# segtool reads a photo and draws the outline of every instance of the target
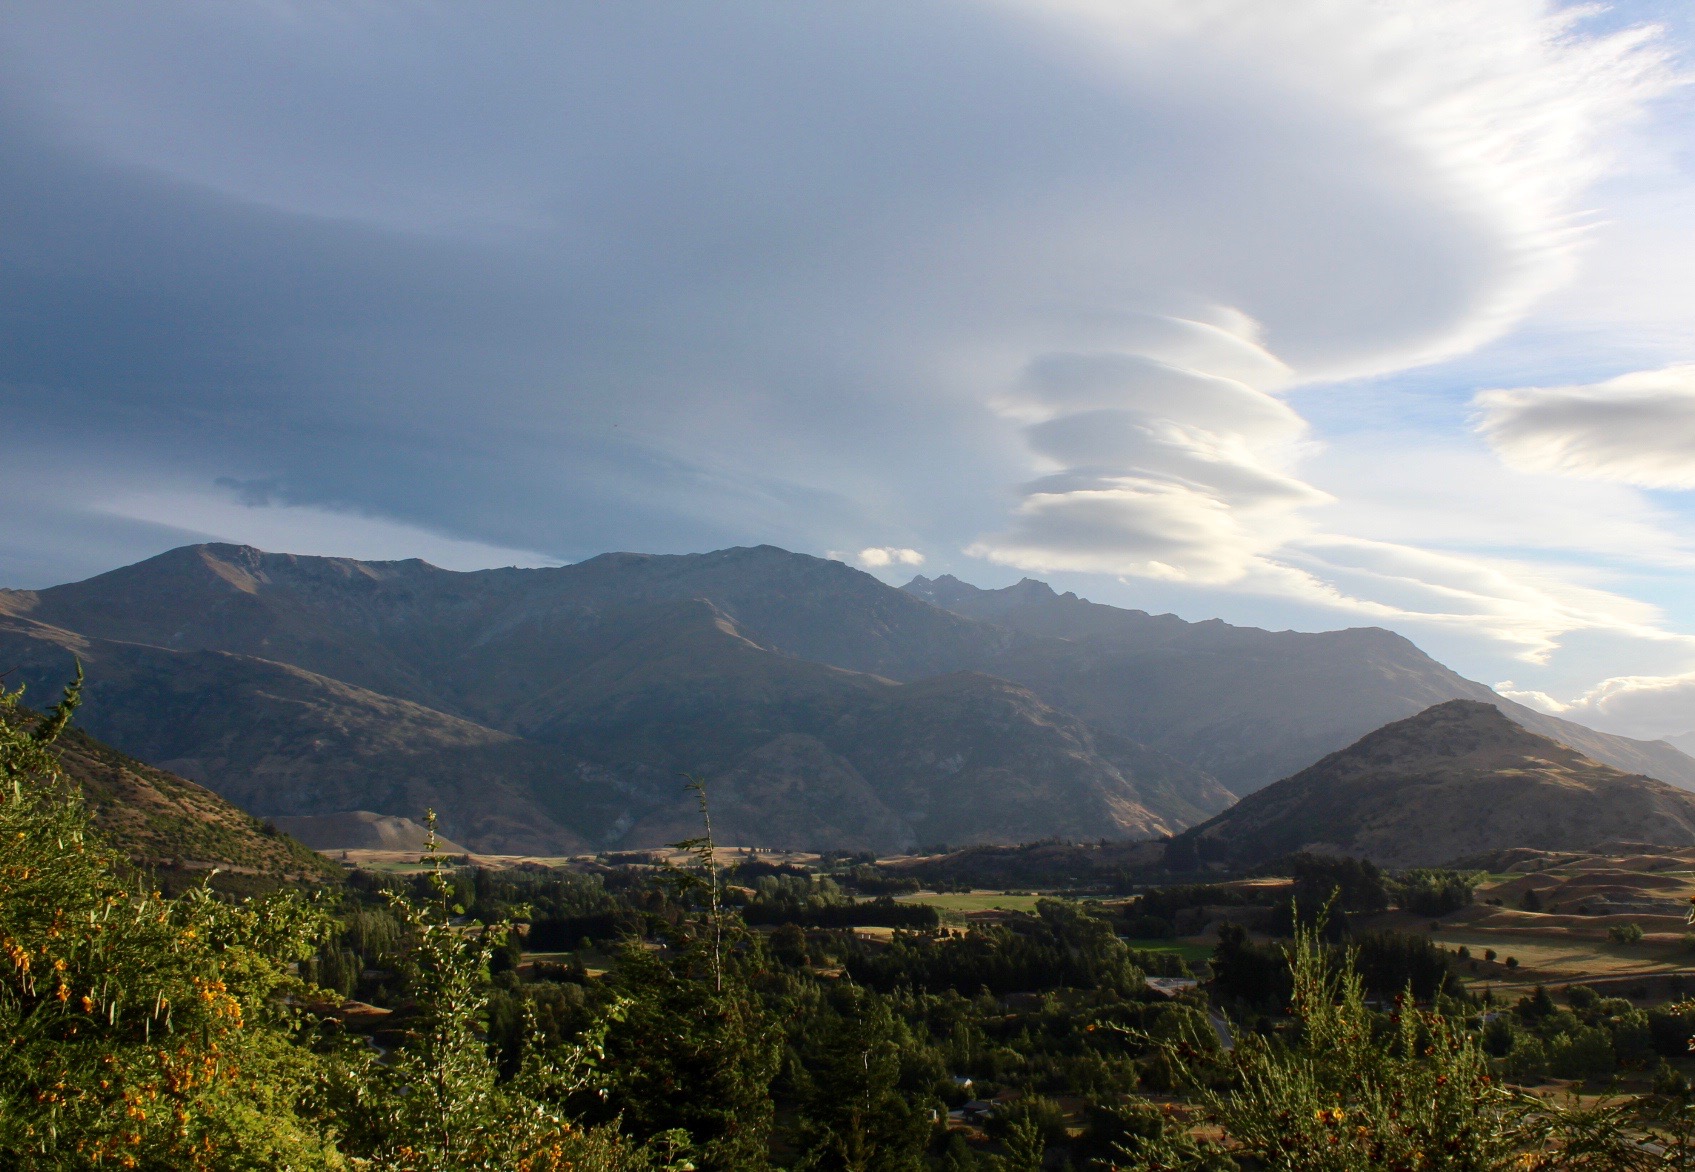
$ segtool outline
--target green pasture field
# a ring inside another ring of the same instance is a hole
[[[1214,948],[1212,944],[1193,940],[1162,938],[1158,939],[1127,939],[1123,942],[1131,949],[1154,952],[1172,952],[1177,954],[1192,967],[1211,959]]]

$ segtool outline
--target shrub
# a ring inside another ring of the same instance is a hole
[[[126,865],[92,833],[86,808],[62,776],[49,746],[77,706],[75,685],[51,714],[27,730],[14,692],[0,696],[0,990],[0,1163],[5,1168],[345,1169],[350,1155],[375,1172],[496,1167],[613,1172],[652,1165],[612,1130],[577,1128],[561,1110],[564,1094],[587,1085],[588,1063],[545,1064],[535,1054],[504,1087],[480,1029],[487,1000],[484,970],[497,938],[450,928],[444,911],[419,908],[397,895],[394,947],[410,982],[412,1037],[381,1064],[365,1045],[336,1045],[334,1034],[288,1008],[323,995],[295,974],[310,969],[332,925],[323,908],[289,892],[230,904],[201,887],[169,901],[129,880]]]
[[[1523,1145],[1529,1129],[1523,1107],[1490,1076],[1490,1060],[1463,1023],[1403,1005],[1388,1037],[1381,1036],[1365,1003],[1363,981],[1345,957],[1339,962],[1312,929],[1298,931],[1291,955],[1292,1012],[1299,1026],[1286,1047],[1244,1031],[1228,1060],[1231,1078],[1226,1090],[1191,1082],[1190,1093],[1225,1132],[1233,1155],[1258,1167],[1307,1172],[1362,1172],[1406,1168],[1490,1168],[1501,1166]],[[1141,1167],[1197,1167],[1172,1141],[1139,1139]],[[1164,1048],[1175,1057],[1200,1041],[1198,1028],[1194,1037]],[[1431,1163],[1432,1153],[1443,1153],[1442,1163]]]
[[[1634,944],[1640,942],[1644,935],[1643,929],[1637,923],[1631,922],[1626,924],[1612,925],[1608,927],[1608,936],[1611,941],[1622,944]]]

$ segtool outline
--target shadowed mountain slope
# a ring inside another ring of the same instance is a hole
[[[62,733],[53,746],[66,777],[79,788],[99,833],[134,863],[145,868],[165,868],[196,874],[216,868],[227,874],[275,882],[339,880],[342,872],[299,842],[267,825],[200,785],[122,754],[73,725]],[[14,718],[33,723],[39,716],[20,708]]]
[[[1388,631],[1269,632],[1096,606],[1030,581],[1006,591],[980,591],[951,579],[918,579],[904,592],[841,564],[763,546],[697,555],[608,554],[570,567],[453,573],[417,561],[372,563],[209,545],[182,548],[90,580],[36,592],[0,591],[0,651],[20,639],[32,670],[59,669],[79,644],[114,664],[114,678],[93,677],[90,726],[137,755],[169,763],[259,812],[297,816],[361,810],[416,818],[428,804],[442,811],[444,832],[473,849],[555,853],[674,837],[683,773],[714,781],[727,825],[752,843],[893,848],[919,841],[989,842],[1057,835],[1118,838],[1182,829],[1229,801],[1214,777],[1243,792],[1302,767],[1384,723],[1454,696],[1495,700],[1526,724],[1547,720],[1462,679]],[[1560,725],[1563,739],[1623,767],[1695,785],[1695,762],[1670,748]]]
[[[961,674],[912,685],[782,655],[750,639],[723,611],[699,599],[570,609],[542,630],[491,629],[454,664],[443,650],[442,678],[465,677],[487,657],[484,707],[507,726],[502,729],[256,656],[94,638],[20,617],[0,618],[0,652],[23,665],[26,678],[54,678],[79,654],[89,666],[87,723],[120,744],[193,775],[250,809],[269,815],[326,815],[359,809],[406,815],[437,807],[445,834],[474,849],[543,854],[674,841],[691,815],[680,784],[686,774],[710,780],[723,832],[747,843],[900,850],[922,841],[1003,841],[1030,836],[1146,837],[1175,831],[1225,806],[1231,795],[1205,774],[1122,738],[1098,733],[1006,682]],[[247,638],[248,646],[322,647],[324,622],[307,623],[287,607],[256,606],[240,583],[226,606],[246,627],[319,631],[319,637]],[[211,612],[221,588],[201,581],[204,630],[224,622]]]
[[[419,815],[436,807],[448,836],[482,849],[505,845],[527,853],[556,854],[588,849],[586,841],[532,795],[558,795],[561,787],[548,785],[558,764],[551,754],[514,736],[288,666],[248,656],[206,651],[186,652],[84,637],[18,619],[0,619],[0,653],[30,685],[66,678],[79,658],[88,676],[78,722],[92,733],[134,755],[195,780],[256,816],[329,813],[377,806],[385,812]]]
[[[1511,847],[1557,850],[1583,849],[1610,839],[1680,847],[1695,845],[1695,794],[1593,761],[1571,747],[1527,731],[1489,704],[1455,699],[1386,726],[1316,764],[1247,797],[1222,814],[1182,834],[1167,847],[1167,862],[1180,868],[1198,861],[1251,865],[1301,850],[1352,855],[1393,867],[1428,866]]]

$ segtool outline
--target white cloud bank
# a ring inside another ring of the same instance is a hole
[[[1479,430],[1506,463],[1521,470],[1621,482],[1650,488],[1695,489],[1695,364],[1678,364],[1655,370],[1628,373],[1593,385],[1489,390],[1475,396]]]
[[[1326,531],[1311,514],[1336,499],[1300,476],[1300,464],[1317,450],[1302,419],[1278,397],[1293,383],[1423,361],[1465,349],[1501,331],[1568,275],[1576,245],[1573,198],[1607,165],[1601,139],[1667,82],[1662,54],[1643,30],[1598,39],[1576,34],[1576,13],[1555,14],[1534,3],[1441,3],[1372,9],[1222,4],[1118,7],[1078,2],[1066,9],[1127,42],[1152,25],[1174,40],[1204,36],[1249,70],[1277,69],[1278,81],[1331,108],[1354,108],[1423,175],[1419,189],[1462,213],[1475,248],[1466,287],[1450,289],[1449,317],[1436,329],[1411,328],[1419,260],[1389,278],[1406,297],[1403,335],[1363,344],[1372,331],[1333,308],[1293,337],[1268,304],[1244,299],[1206,313],[1217,324],[1169,318],[1127,320],[1117,345],[1038,354],[999,401],[1049,471],[1026,485],[1010,527],[969,545],[969,554],[1028,570],[1109,573],[1282,595],[1385,621],[1474,630],[1540,660],[1571,630],[1603,629],[1663,638],[1655,609],[1506,558],[1441,552],[1376,538],[1367,527],[1350,535]],[[1317,229],[1309,246],[1321,252],[1331,241]],[[1311,263],[1295,248],[1291,264]]]
[[[1510,680],[1496,687],[1503,694],[1535,707],[1601,729],[1646,739],[1679,738],[1695,731],[1695,672],[1660,676],[1623,676],[1606,679],[1568,704],[1539,691],[1515,690]]]

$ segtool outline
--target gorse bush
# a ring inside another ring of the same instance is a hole
[[[1504,1168],[1524,1147],[1523,1111],[1493,1076],[1489,1058],[1462,1024],[1404,1001],[1386,1025],[1366,1007],[1363,980],[1349,963],[1338,963],[1313,930],[1300,928],[1291,952],[1292,1011],[1299,1029],[1291,1044],[1276,1043],[1254,1033],[1243,1033],[1226,1065],[1226,1086],[1192,1083],[1188,1091],[1228,1135],[1230,1154],[1264,1168],[1301,1172],[1366,1172],[1370,1170],[1476,1170]],[[1217,1157],[1168,1138],[1142,1139],[1139,1168],[1215,1167]],[[1182,1040],[1161,1042],[1181,1070],[1194,1068],[1185,1058],[1209,1040],[1197,1034]]]
[[[89,831],[87,814],[61,777],[50,746],[77,703],[76,684],[53,711],[31,730],[18,712],[16,693],[0,699],[0,986],[0,1028],[7,1043],[0,1064],[0,1164],[16,1168],[76,1166],[203,1168],[324,1166],[332,1154],[321,1129],[299,1111],[318,1071],[312,1054],[292,1041],[298,1025],[279,998],[294,985],[285,967],[311,954],[322,913],[295,897],[230,906],[199,890],[170,901],[123,877],[122,865]]]
[[[389,929],[363,924],[394,950],[407,975],[413,1012],[409,1038],[389,1062],[293,1008],[322,995],[296,973],[316,955],[333,922],[321,905],[291,892],[229,904],[202,888],[168,901],[149,889],[90,831],[87,811],[61,774],[50,745],[76,708],[80,677],[49,715],[33,722],[19,710],[17,693],[0,692],[0,1032],[0,1167],[255,1170],[630,1169],[651,1167],[650,1158],[608,1128],[582,1129],[563,1113],[563,1103],[591,1084],[594,1038],[554,1062],[532,1061],[509,1084],[497,1085],[496,1067],[480,1038],[490,934],[460,930],[443,911],[396,897]]]

